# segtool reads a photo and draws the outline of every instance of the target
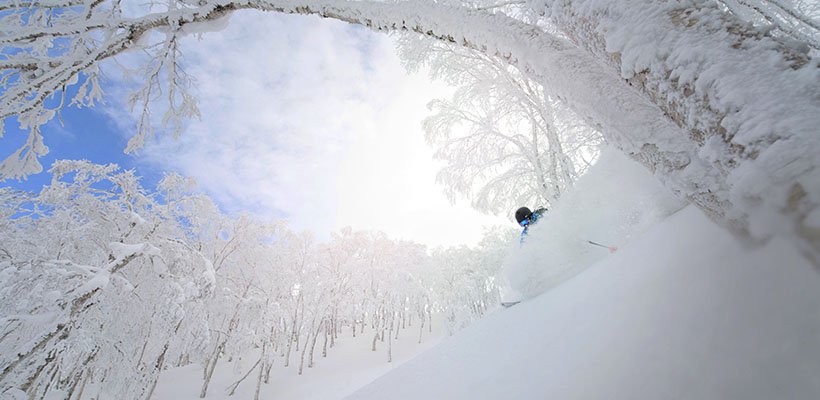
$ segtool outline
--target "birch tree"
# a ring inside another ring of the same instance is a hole
[[[171,125],[197,112],[179,62],[178,37],[240,9],[316,15],[366,26],[377,31],[411,31],[485,52],[513,65],[567,103],[602,132],[606,139],[653,171],[673,191],[701,208],[711,218],[741,235],[762,238],[778,233],[796,238],[804,252],[816,261],[820,252],[820,226],[817,216],[820,193],[816,127],[820,125],[820,83],[817,60],[811,58],[807,50],[747,24],[722,6],[709,0],[663,1],[649,4],[640,0],[600,1],[527,0],[528,15],[538,15],[538,23],[501,12],[501,8],[468,2],[436,3],[409,0],[394,2],[327,0],[205,0],[197,2],[167,0],[141,15],[125,16],[119,1],[15,1],[2,6],[3,48],[0,118],[6,123],[13,117],[29,133],[25,144],[0,166],[3,177],[17,177],[41,170],[37,158],[47,151],[40,128],[66,104],[89,105],[100,100],[99,63],[128,50],[147,50],[155,57],[146,71],[145,85],[134,98],[134,104],[142,104],[143,121],[151,121],[148,101],[161,90],[169,105],[164,121]],[[151,134],[147,124],[142,124],[128,149],[138,148]],[[67,97],[67,87],[77,87],[77,95]]]

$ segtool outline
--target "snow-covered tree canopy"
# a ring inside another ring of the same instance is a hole
[[[423,121],[426,141],[435,148],[434,157],[445,161],[446,165],[439,170],[436,180],[445,185],[445,192],[452,200],[460,196],[470,199],[474,208],[482,212],[506,213],[524,204],[550,207],[587,168],[595,158],[602,139],[600,133],[585,124],[560,102],[546,94],[543,87],[503,60],[472,49],[441,41],[419,40],[419,35],[405,35],[399,45],[401,57],[409,69],[417,69],[422,65],[428,67],[431,76],[445,81],[457,88],[451,99],[436,99],[427,104],[433,113]]]
[[[0,166],[2,177],[19,177],[41,170],[36,158],[47,151],[39,127],[54,116],[63,104],[89,105],[100,99],[98,64],[127,50],[144,49],[155,57],[145,69],[145,85],[132,100],[143,108],[143,122],[128,147],[135,150],[151,135],[148,101],[161,94],[170,103],[163,121],[172,125],[197,112],[180,65],[177,37],[208,29],[232,11],[244,9],[316,15],[366,26],[377,31],[409,31],[476,49],[515,65],[599,128],[607,140],[648,167],[671,189],[732,230],[759,238],[782,232],[798,239],[806,253],[820,259],[820,167],[817,155],[820,144],[820,67],[810,55],[813,44],[789,33],[785,25],[766,13],[778,28],[758,27],[737,17],[735,2],[718,3],[710,0],[661,1],[652,3],[636,0],[534,0],[493,3],[464,1],[434,2],[415,0],[389,2],[330,0],[171,0],[157,3],[149,13],[130,15],[120,0],[20,0],[0,5],[3,92],[0,98],[0,118],[5,121],[14,116],[30,134],[24,146]],[[810,18],[796,18],[800,34],[816,38],[816,22]],[[767,13],[800,14],[796,9],[766,7]],[[79,86],[77,95],[66,98],[67,87]]]

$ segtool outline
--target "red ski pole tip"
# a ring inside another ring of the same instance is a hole
[[[611,246],[608,248],[610,253],[613,253],[617,251],[617,247],[613,246]]]

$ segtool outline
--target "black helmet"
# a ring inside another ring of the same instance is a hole
[[[532,214],[531,210],[529,208],[525,207],[520,207],[515,213],[515,217],[519,225],[525,220],[531,218]]]

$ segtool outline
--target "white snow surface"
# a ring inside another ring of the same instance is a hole
[[[418,344],[419,334],[417,329],[409,329],[393,342],[393,361],[388,364],[385,343],[378,342],[376,351],[371,351],[373,334],[371,330],[367,330],[364,335],[360,334],[355,338],[350,337],[350,331],[346,330],[335,347],[329,349],[327,358],[321,357],[321,349],[317,349],[316,367],[304,369],[303,375],[298,375],[299,355],[293,356],[289,367],[283,367],[281,358],[277,358],[271,371],[270,382],[261,386],[260,398],[283,400],[320,400],[341,399],[420,353],[427,350],[440,341],[445,329],[443,320],[433,319],[434,330],[431,334],[425,325],[422,343]],[[254,399],[257,374],[253,373],[239,386],[233,396],[229,396],[229,387],[243,376],[260,354],[251,354],[231,363],[219,362],[205,399],[214,400]],[[199,363],[183,367],[170,369],[162,373],[152,400],[192,400],[199,399],[203,370]]]
[[[777,237],[764,246],[749,250],[690,205],[663,221],[612,255],[536,298],[494,313],[351,395],[350,400],[385,399],[722,399],[820,399],[820,274],[791,244]]]

